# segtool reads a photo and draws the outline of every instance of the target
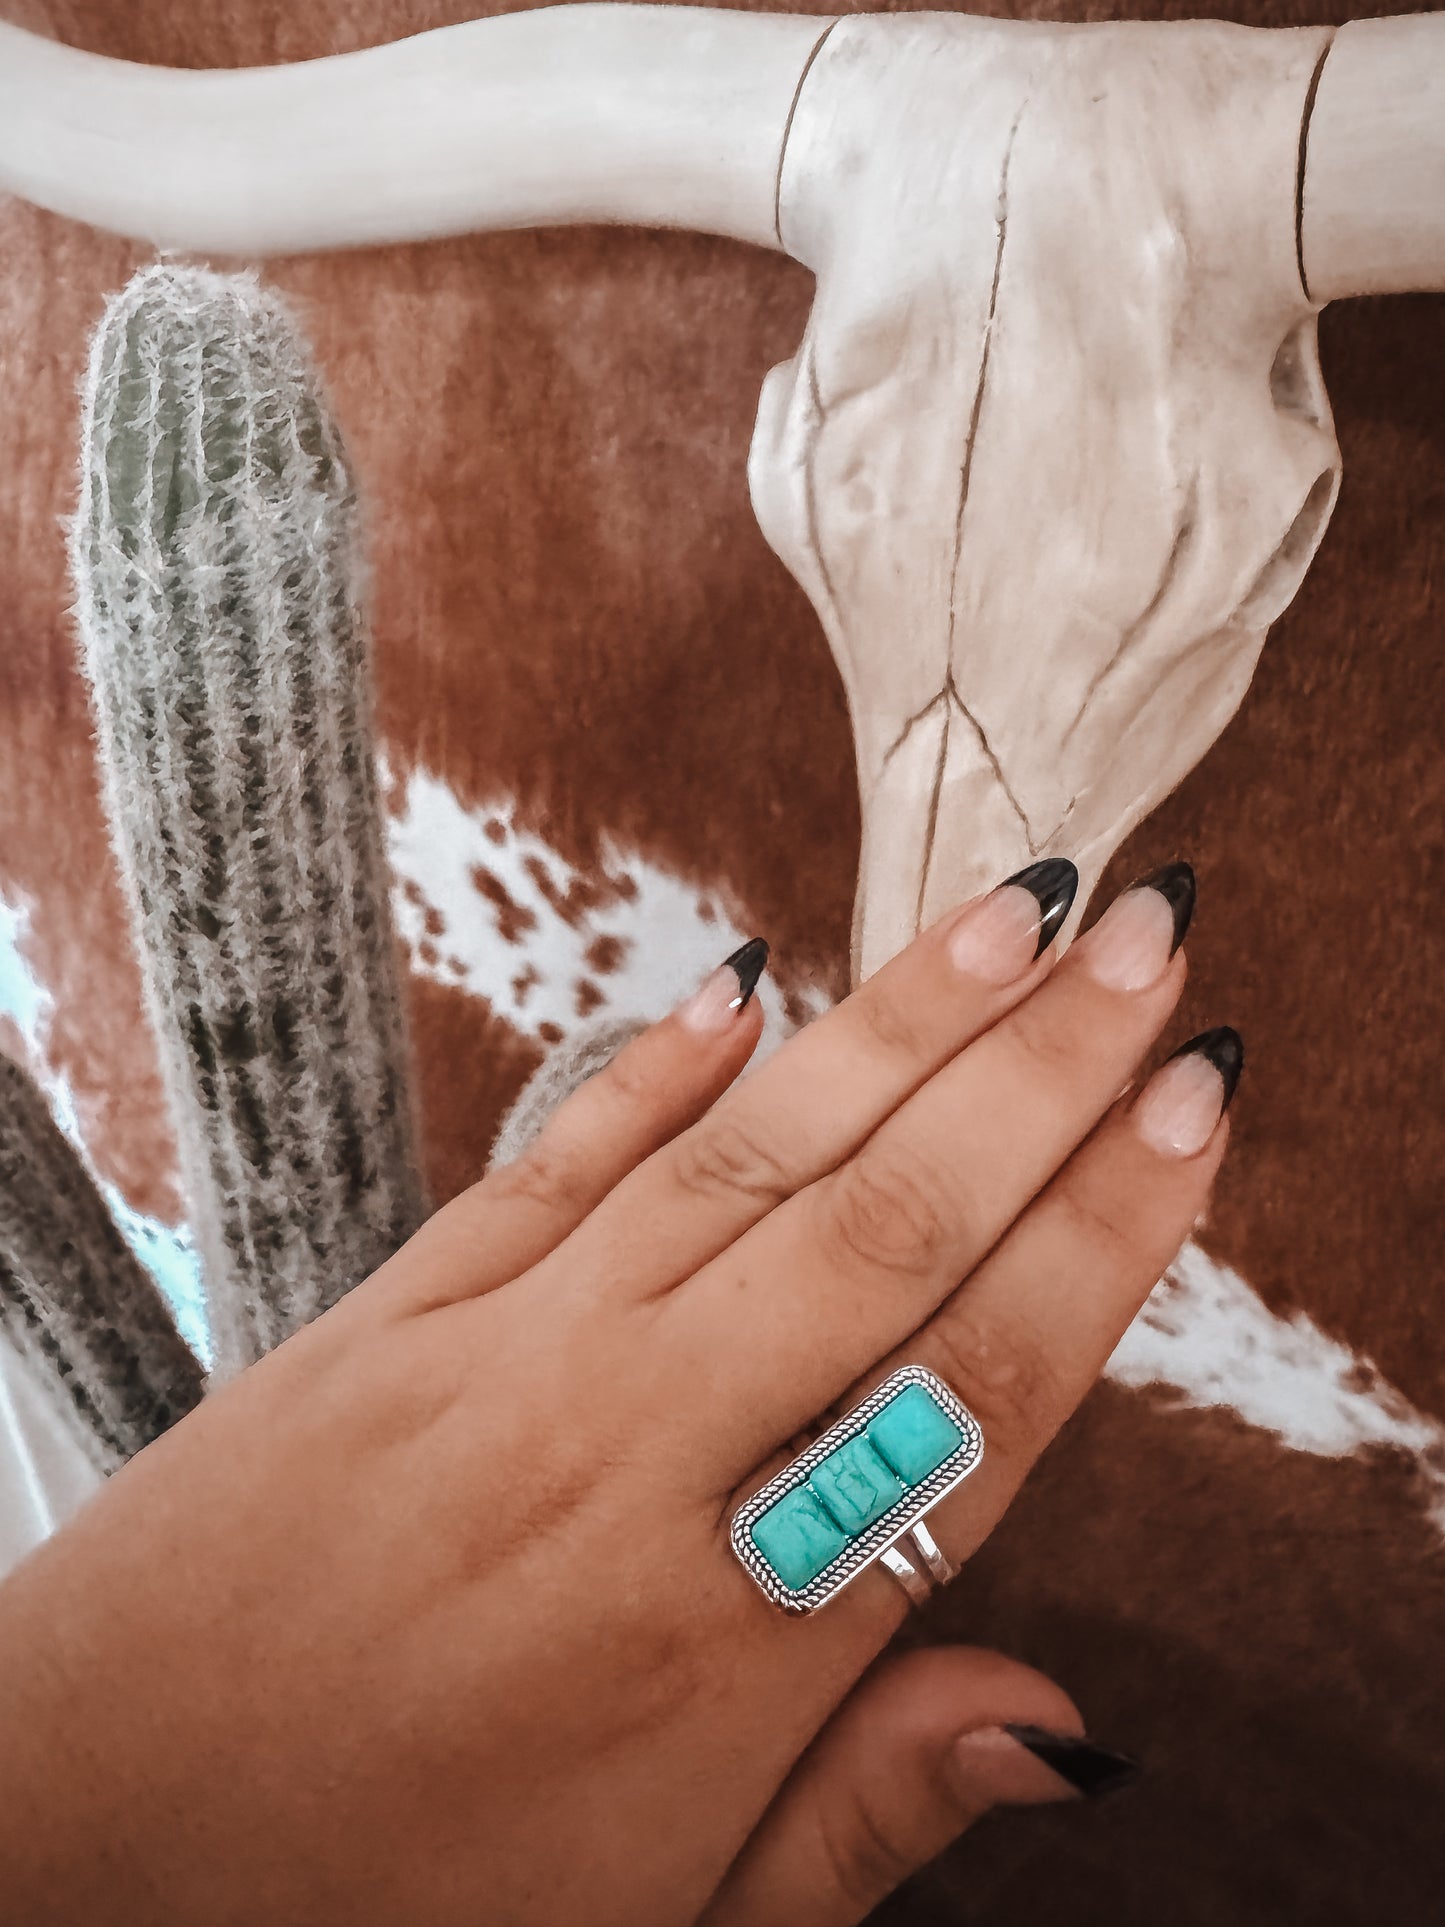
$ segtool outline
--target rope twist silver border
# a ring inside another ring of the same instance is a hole
[[[984,1452],[983,1432],[976,1418],[939,1377],[923,1366],[900,1367],[739,1507],[733,1517],[730,1536],[733,1552],[770,1601],[789,1613],[806,1614],[829,1602],[873,1563],[882,1563],[915,1604],[922,1604],[936,1584],[946,1584],[957,1572],[922,1522],[931,1509],[976,1469]],[[788,1588],[749,1536],[753,1524],[788,1492],[805,1483],[812,1471],[843,1444],[862,1433],[887,1404],[912,1383],[923,1386],[960,1432],[960,1445],[871,1526],[849,1542],[844,1552],[804,1587]]]

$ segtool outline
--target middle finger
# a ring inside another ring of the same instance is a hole
[[[826,1410],[846,1388],[921,1325],[979,1262],[1105,1114],[1147,1053],[1179,999],[1186,973],[1171,902],[1158,888],[1137,887],[1125,893],[1036,993],[963,1051],[886,1120],[848,1163],[785,1202],[676,1292],[665,1309],[681,1377],[726,1420],[716,1428],[717,1463],[707,1469],[729,1485]]]

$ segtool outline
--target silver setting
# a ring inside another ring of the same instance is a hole
[[[785,1611],[803,1615],[828,1602],[915,1527],[925,1514],[974,1470],[983,1456],[984,1442],[979,1422],[937,1375],[918,1365],[901,1367],[749,1499],[735,1512],[730,1533],[733,1552],[768,1598]],[[749,1532],[754,1522],[786,1493],[805,1482],[812,1469],[838,1447],[864,1431],[873,1418],[907,1386],[923,1385],[963,1434],[959,1446],[938,1467],[845,1549],[831,1565],[799,1591],[787,1588],[754,1546]],[[895,1578],[904,1583],[893,1562],[888,1563]],[[915,1575],[926,1588],[929,1583],[921,1572]]]
[[[933,1588],[927,1576],[911,1563],[896,1545],[884,1549],[878,1556],[879,1563],[895,1578],[913,1605],[923,1606],[930,1598]]]
[[[902,1543],[911,1552],[916,1552],[932,1581],[938,1585],[946,1585],[956,1576],[960,1568],[948,1559],[932,1536],[925,1522],[919,1519],[906,1535]]]

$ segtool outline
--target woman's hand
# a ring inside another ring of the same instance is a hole
[[[978,1416],[988,1448],[980,1469],[928,1517],[947,1555],[967,1558],[1086,1390],[1201,1210],[1223,1150],[1239,1042],[1225,1031],[1174,1058],[1137,1094],[1128,1086],[1179,999],[1192,879],[1182,865],[1125,894],[1059,964],[1045,947],[1072,898],[1071,866],[1053,862],[947,916],[844,1003],[735,1085],[761,1026],[748,992],[765,953],[752,947],[570,1098],[529,1153],[455,1200],[349,1298],[185,1418],[0,1588],[0,1852],[9,1918],[30,1923],[347,1925],[845,1927],[993,1802],[1063,1797],[1077,1714],[1059,1689],[1014,1662],[957,1648],[874,1664],[907,1610],[903,1593],[878,1565],[809,1619],[773,1609],[729,1549],[731,1514],[810,1434],[904,1361],[932,1367]],[[1085,1747],[1073,1783],[1109,1763]],[[1060,1736],[1020,1745],[1010,1723]]]

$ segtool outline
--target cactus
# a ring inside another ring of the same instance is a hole
[[[92,695],[112,836],[126,886],[180,1148],[181,1173],[203,1266],[217,1377],[230,1376],[307,1322],[393,1253],[425,1216],[408,1094],[408,1059],[372,745],[369,643],[362,615],[356,501],[344,451],[290,315],[254,278],[162,264],[143,271],[109,303],[92,345],[85,390],[80,504],[69,534],[83,662]]]
[[[80,1157],[56,1125],[43,1095],[20,1067],[0,1053],[0,1330],[48,1378],[77,1438],[98,1469],[109,1474],[199,1402],[203,1387],[202,1367],[181,1338],[159,1290],[122,1237]]]

